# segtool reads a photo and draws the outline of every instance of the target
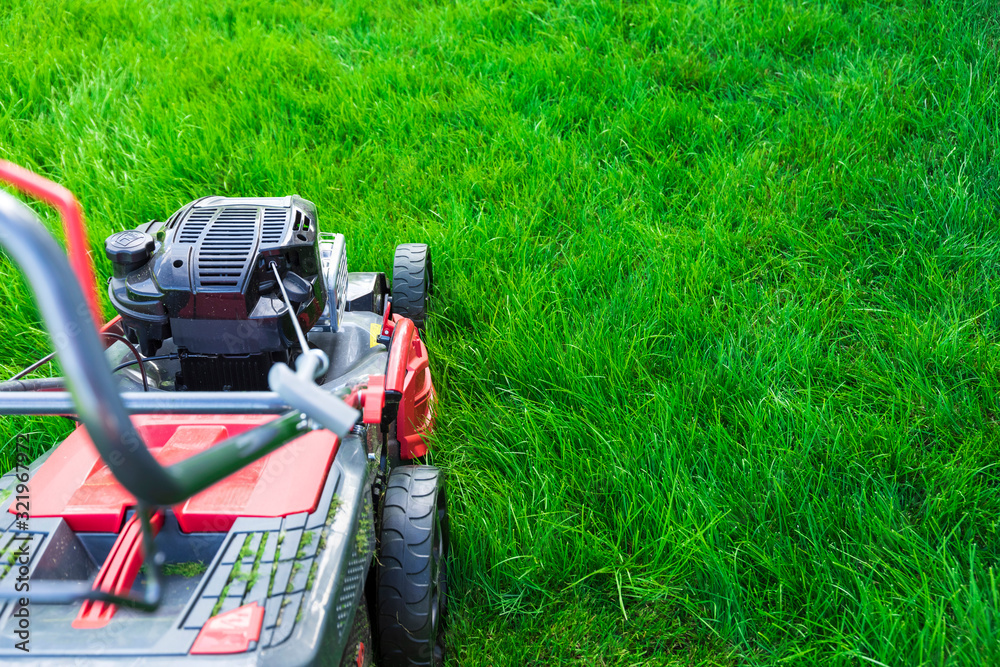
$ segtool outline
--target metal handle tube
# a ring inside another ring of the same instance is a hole
[[[291,406],[275,392],[126,392],[119,395],[126,411],[132,414],[279,414],[290,410]],[[19,391],[15,392],[0,392],[0,415],[74,415],[78,412],[71,393],[63,391]]]

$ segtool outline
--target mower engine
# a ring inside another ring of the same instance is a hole
[[[127,336],[147,358],[157,353],[170,339],[181,364],[174,384],[178,390],[266,390],[268,369],[276,362],[291,364],[300,351],[291,317],[297,317],[303,331],[309,331],[322,317],[335,331],[346,291],[346,257],[342,235],[329,243],[321,243],[314,204],[297,196],[277,198],[204,197],[183,207],[165,222],[152,221],[135,229],[117,233],[106,239],[106,252],[114,267],[108,290]],[[295,312],[290,313],[279,286],[279,278]]]

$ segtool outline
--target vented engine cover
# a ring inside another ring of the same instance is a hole
[[[108,237],[105,248],[115,271],[109,285],[110,299],[122,318],[125,331],[145,355],[154,355],[166,339],[172,338],[182,359],[207,356],[213,360],[212,372],[265,374],[271,360],[288,359],[297,340],[271,266],[274,262],[303,329],[307,332],[323,313],[328,298],[320,261],[315,205],[295,196],[279,198],[241,198],[207,197],[192,202],[175,213],[166,223],[154,222]],[[214,376],[211,380],[187,382],[192,388],[223,382]],[[196,366],[188,364],[184,371],[189,381]],[[248,383],[237,380],[224,386],[235,388]]]

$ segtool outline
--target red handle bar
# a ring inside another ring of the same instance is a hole
[[[0,182],[4,182],[50,205],[58,211],[62,220],[65,233],[70,264],[82,288],[96,326],[100,327],[104,320],[97,295],[95,273],[84,226],[81,207],[76,199],[68,189],[26,169],[5,160],[0,160]]]

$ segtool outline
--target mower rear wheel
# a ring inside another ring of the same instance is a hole
[[[373,663],[373,656],[375,649],[372,639],[372,633],[366,599],[362,594],[362,599],[355,613],[348,639],[340,665],[342,667],[371,667]]]
[[[422,335],[425,326],[433,284],[433,276],[430,251],[428,244],[411,243],[398,245],[395,250],[392,289],[392,312],[412,320]]]
[[[435,466],[400,466],[391,472],[384,499],[382,514],[377,581],[377,622],[380,667],[444,666],[444,645],[443,626],[447,587],[446,564],[449,530],[446,498],[440,471]]]

